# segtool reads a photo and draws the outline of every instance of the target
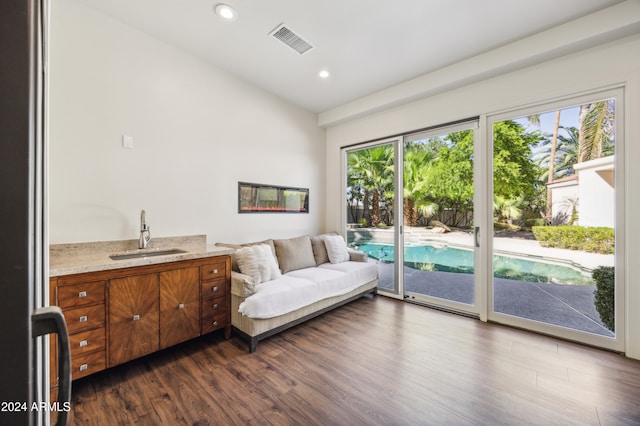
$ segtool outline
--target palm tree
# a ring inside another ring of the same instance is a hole
[[[561,111],[557,110],[556,112],[554,126],[551,143],[551,148],[549,160],[549,167],[547,185],[551,184],[554,180],[554,173],[555,159],[557,144]],[[546,219],[548,223],[551,223],[552,217],[552,191],[547,189],[547,204]]]
[[[390,144],[382,146],[365,149],[350,153],[348,157],[349,173],[353,182],[361,185],[364,191],[363,200],[364,217],[366,217],[369,209],[369,194],[371,194],[371,209],[370,226],[376,226],[381,222],[380,207],[380,195],[385,192],[388,185],[392,182],[393,170],[393,148]]]
[[[351,202],[350,204],[361,202],[363,207],[363,218],[367,221],[369,209],[369,186],[365,184],[365,172],[368,166],[366,159],[367,155],[366,150],[361,150],[349,153],[347,159],[348,166],[347,169],[347,184],[349,189],[347,194]],[[355,214],[352,213],[354,220],[358,219]]]
[[[548,170],[546,174],[547,178],[547,185],[553,182],[555,178],[555,162],[559,129],[560,127],[560,122],[561,110],[557,110],[555,113],[555,120],[550,146],[548,165]],[[546,213],[545,218],[548,224],[552,219],[552,191],[547,190]],[[527,117],[532,124],[539,126],[540,124],[540,114],[535,114]]]
[[[423,210],[427,204],[426,196],[428,183],[427,178],[428,169],[433,158],[433,154],[425,149],[422,145],[417,144],[415,145],[408,145],[405,150],[404,161],[404,224],[410,226],[415,226],[418,221],[418,214],[421,209]]]
[[[504,197],[494,194],[494,211],[498,214],[499,218],[507,219],[507,223],[512,224],[512,221],[519,219],[522,215],[522,210],[519,206],[523,203],[523,198],[517,199],[507,199]]]
[[[614,100],[608,100],[580,106],[580,122],[578,162],[583,162],[613,154],[614,124],[615,109]]]

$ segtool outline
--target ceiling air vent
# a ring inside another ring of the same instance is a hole
[[[285,24],[281,24],[269,34],[279,40],[292,49],[298,53],[303,54],[314,47],[295,33],[289,28]]]

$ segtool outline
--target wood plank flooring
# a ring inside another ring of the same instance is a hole
[[[250,354],[244,341],[234,336],[228,341],[218,332],[74,382],[70,424],[99,425],[498,425],[640,425],[640,363],[616,354],[377,296],[363,298],[261,342],[255,353]]]

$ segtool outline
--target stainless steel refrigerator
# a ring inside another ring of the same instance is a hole
[[[46,48],[48,0],[3,0],[0,5],[0,254],[0,425],[47,425],[52,411],[56,412],[59,424],[65,424],[70,408],[70,379],[68,350],[60,363],[60,402],[49,400],[49,362],[48,337],[38,337],[52,332],[51,338],[57,338],[64,349],[68,347],[66,328],[61,312],[56,307],[48,308],[48,262],[46,179]]]

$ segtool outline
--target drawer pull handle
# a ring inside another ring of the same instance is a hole
[[[83,372],[87,370],[88,370],[88,364],[82,364],[79,368],[80,371]]]
[[[218,269],[213,269],[212,274],[218,274]]]
[[[185,304],[181,303],[178,305],[178,309],[182,310],[183,308],[184,310],[184,305]]]
[[[213,322],[212,320],[212,324],[214,327],[218,325],[218,323],[215,319]]]
[[[134,315],[133,317],[133,321],[137,321],[140,320],[140,315]]]
[[[213,310],[217,310],[218,308],[218,304],[216,303],[217,304],[213,304],[212,307]]]
[[[80,341],[79,345],[81,348],[84,347],[88,346],[88,342],[87,340],[84,340]]]
[[[80,293],[79,291],[78,297],[81,298],[85,298],[87,295],[86,291],[81,291]]]
[[[212,288],[212,292],[217,292],[218,290],[218,286],[213,286]]]
[[[79,318],[79,322],[86,322],[88,321],[88,317],[85,315],[86,316],[82,316]]]

